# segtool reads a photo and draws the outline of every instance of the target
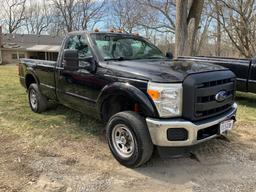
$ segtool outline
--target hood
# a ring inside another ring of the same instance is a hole
[[[108,67],[113,74],[114,75],[120,77],[131,78],[151,81],[154,82],[160,82],[164,83],[173,82],[182,82],[188,75],[197,73],[217,71],[220,70],[228,70],[221,66],[211,64],[206,62],[182,61],[174,60],[170,61],[156,60],[133,60],[131,61],[112,61],[108,63]]]

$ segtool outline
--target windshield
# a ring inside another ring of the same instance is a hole
[[[166,58],[164,54],[156,47],[152,44],[141,38],[137,38],[133,36],[117,35],[95,34],[91,34],[91,37],[94,43],[97,47],[102,57],[106,60],[126,60],[147,59],[162,59]]]

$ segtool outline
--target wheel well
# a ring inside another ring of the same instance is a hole
[[[26,86],[27,90],[32,83],[36,83],[36,81],[34,77],[32,76],[34,75],[28,74],[25,79]]]
[[[116,96],[112,96],[104,101],[101,108],[101,119],[105,122],[107,122],[111,116],[112,116],[117,113],[124,111],[133,111],[139,113],[140,115],[144,117],[146,113],[145,112],[144,108],[137,102],[133,99],[129,97],[122,95],[118,95]]]

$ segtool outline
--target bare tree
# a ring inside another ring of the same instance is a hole
[[[236,0],[232,1],[228,0],[210,0],[217,13],[213,16],[222,27],[232,43],[240,53],[242,55],[246,57],[253,57],[256,52],[256,44],[253,40],[256,36],[255,32],[256,28],[256,18],[254,10],[255,10],[255,0]],[[221,6],[221,9],[215,8]]]
[[[105,1],[85,0],[52,0],[53,4],[56,9],[58,13],[59,19],[62,19],[62,24],[64,25],[66,32],[70,32],[74,30],[87,30],[90,23],[93,27],[103,16],[103,8],[105,4]]]
[[[65,24],[62,17],[60,16],[59,12],[53,11],[51,18],[52,22],[50,24],[48,28],[47,33],[51,35],[61,36],[65,36],[66,30]]]
[[[25,8],[26,0],[2,0],[0,4],[1,4],[2,10],[0,14],[3,19],[3,23],[7,26],[7,29],[9,33],[13,33],[14,32],[22,26],[22,22],[24,21],[25,17],[24,12],[25,14]]]
[[[143,5],[137,0],[129,0],[131,1],[123,0],[114,0],[116,1],[112,1],[112,7],[113,13],[111,16],[113,25],[112,27],[121,29],[125,31],[126,32],[132,33],[136,29],[138,32],[139,28],[142,28],[148,32],[149,26],[152,25],[152,21],[153,17],[151,16],[153,12],[149,13],[149,7],[147,7]]]
[[[197,35],[197,37],[194,43],[194,47],[193,50],[192,55],[197,55],[201,53],[203,47],[207,46],[209,43],[209,29],[212,22],[212,18],[207,14],[201,23],[201,26],[199,31]]]
[[[216,40],[217,38],[216,43],[216,55],[219,56],[221,55],[221,32],[222,34],[221,28],[222,30],[221,23],[219,22],[217,22],[216,35],[217,36]],[[222,7],[220,5],[216,4],[215,7],[216,14],[217,20],[218,21],[220,21],[220,12],[223,12],[221,11]]]
[[[160,32],[164,32],[175,33],[176,38],[176,55],[191,55],[196,53],[197,48],[195,43],[197,39],[198,30],[204,3],[204,0],[161,0],[163,1],[155,0],[140,0],[143,4],[158,12],[158,21],[156,25],[150,27]],[[209,26],[208,20],[205,24],[205,27]],[[199,46],[202,42],[199,42]],[[206,31],[206,29],[203,30]]]
[[[210,39],[212,38],[211,35],[212,29],[213,19],[211,16],[213,12],[211,8],[208,3],[208,0],[206,0],[206,2],[204,4],[203,11],[201,15],[200,23],[198,28],[198,32],[197,32],[195,41],[193,44],[192,56],[193,55],[198,55],[202,53],[205,54],[205,48],[207,48],[209,44]],[[211,54],[210,52],[209,54]]]
[[[25,12],[25,18],[24,20],[27,31],[27,33],[31,34],[35,34],[39,35],[43,32],[48,30],[48,28],[51,23],[53,18],[52,11],[51,7],[44,1],[41,3],[35,2],[31,0],[30,1]]]
[[[143,11],[140,11],[138,5],[138,3],[134,0],[130,1],[124,0],[115,0],[117,1],[112,1],[113,11],[114,14],[110,16],[115,16],[111,19],[113,19],[114,28],[117,28],[122,29],[127,32],[132,33],[134,29],[134,28],[138,27],[139,20],[142,18]]]
[[[60,17],[63,18],[63,23],[65,26],[67,32],[69,32],[73,31],[74,25],[74,21],[76,16],[76,12],[75,9],[77,6],[77,1],[75,0],[53,0],[53,4],[58,12]]]
[[[194,46],[199,25],[203,8],[204,0],[177,0],[176,3],[176,35],[175,42],[176,46],[175,51],[176,56],[187,55],[191,55],[193,54]]]
[[[151,25],[148,27],[157,31],[165,33],[175,33],[175,13],[176,5],[175,0],[160,0],[162,1],[156,0],[138,0],[141,4],[142,5],[147,6],[150,8],[151,8],[149,15],[148,16],[152,19],[150,20],[155,20],[157,17],[157,22],[153,21],[155,22],[148,23]]]
[[[88,30],[90,24],[92,29],[98,22],[100,22],[105,15],[104,11],[105,1],[100,1],[102,2],[91,0],[80,0],[79,3],[79,8],[81,8],[77,11],[82,13],[81,14],[80,17],[78,14],[78,24],[77,29],[80,30]]]

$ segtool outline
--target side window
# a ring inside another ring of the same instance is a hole
[[[87,58],[92,56],[91,50],[90,49],[88,45],[88,43],[85,37],[81,35],[75,35],[77,36],[72,36],[68,39],[65,49],[69,49],[78,50],[78,55],[79,59]]]

